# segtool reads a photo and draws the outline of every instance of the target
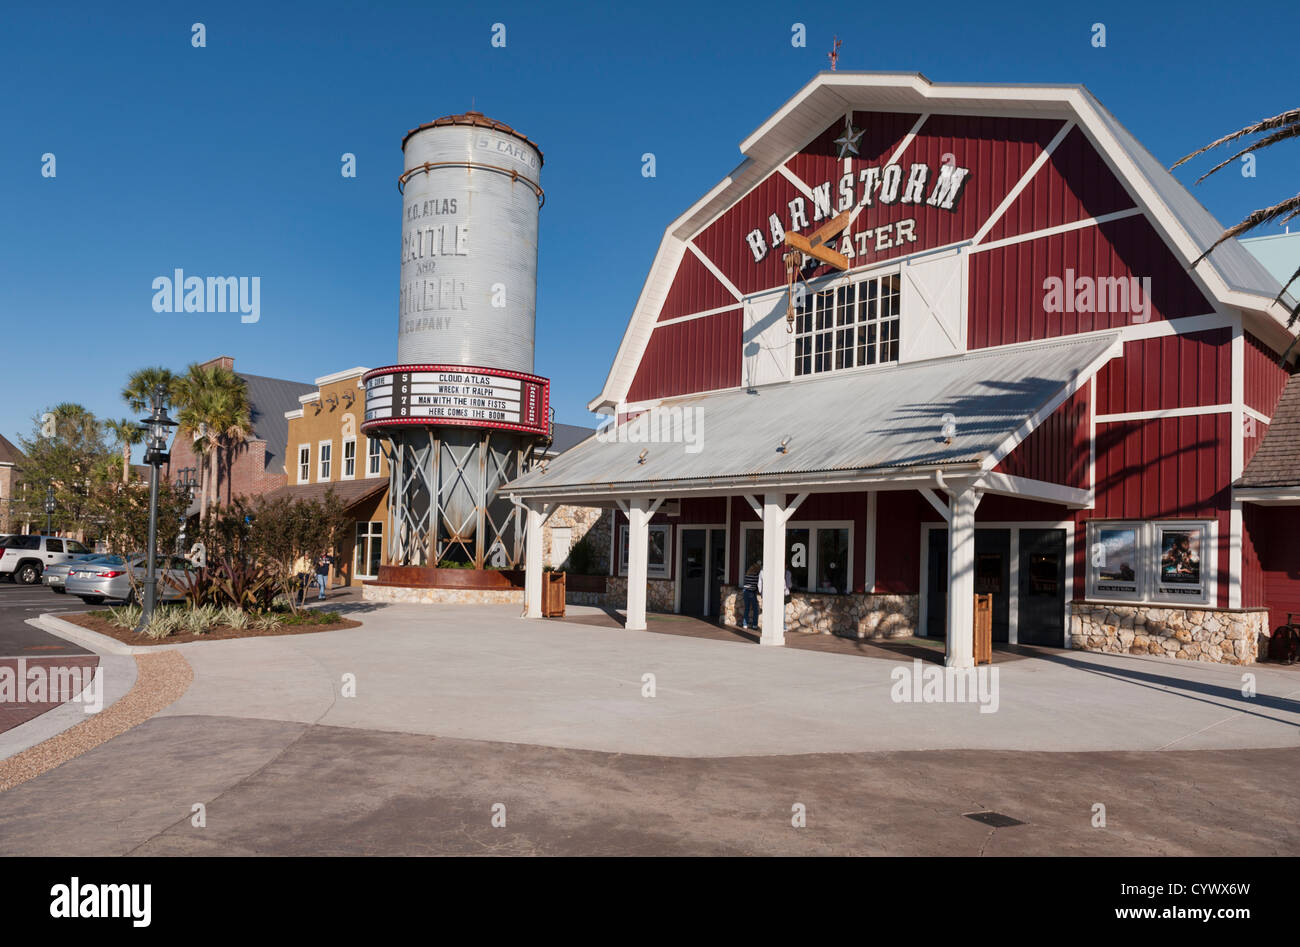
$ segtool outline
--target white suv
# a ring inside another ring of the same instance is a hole
[[[4,538],[0,551],[0,577],[8,577],[17,583],[32,585],[40,582],[43,571],[47,566],[75,559],[94,552],[81,543],[65,537],[51,537],[36,535],[18,535]]]

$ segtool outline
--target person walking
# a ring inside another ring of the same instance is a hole
[[[783,599],[781,607],[790,601],[791,597],[792,576],[791,571],[787,568],[784,575],[784,590]],[[762,571],[760,562],[759,567],[759,573],[757,579],[757,595],[761,598],[764,593],[764,584]]]
[[[318,601],[323,601],[326,597],[326,591],[328,587],[330,569],[333,562],[333,557],[327,554],[322,554],[318,559],[315,570],[319,589]]]
[[[743,578],[742,587],[743,608],[741,630],[758,629],[758,592],[761,581],[761,560],[755,559],[750,564]]]

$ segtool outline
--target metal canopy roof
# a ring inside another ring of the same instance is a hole
[[[665,400],[659,408],[624,424],[617,439],[603,431],[500,489],[523,498],[616,496],[649,490],[697,492],[704,486],[747,490],[763,483],[799,483],[802,476],[813,486],[829,471],[860,479],[915,479],[937,469],[989,466],[1123,348],[1115,331],[988,349],[905,365],[842,372],[750,389],[730,389]],[[943,436],[946,421],[951,423],[949,443]]]

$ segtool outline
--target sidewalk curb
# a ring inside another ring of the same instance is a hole
[[[88,648],[100,657],[99,667],[102,671],[102,713],[123,698],[135,685],[139,673],[134,656],[122,651],[127,646],[106,637],[44,614],[38,618],[26,620],[31,624]],[[68,701],[0,734],[0,763],[65,732],[90,718],[80,703]],[[78,640],[58,627],[52,624],[74,628],[98,640]],[[106,648],[102,642],[111,642],[117,648]],[[49,617],[50,625],[44,622]]]
[[[131,646],[108,636],[56,617],[49,613],[44,613],[32,621],[43,630],[69,641],[87,648],[99,654],[131,655],[153,652],[168,646]]]

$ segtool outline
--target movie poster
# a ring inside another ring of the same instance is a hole
[[[1198,528],[1160,528],[1160,555],[1159,578],[1162,591],[1178,594],[1200,594],[1202,586],[1201,551],[1203,530]]]
[[[1130,527],[1118,528],[1102,528],[1098,530],[1098,541],[1094,548],[1093,564],[1096,571],[1096,589],[1101,592],[1137,594],[1137,530]]]

